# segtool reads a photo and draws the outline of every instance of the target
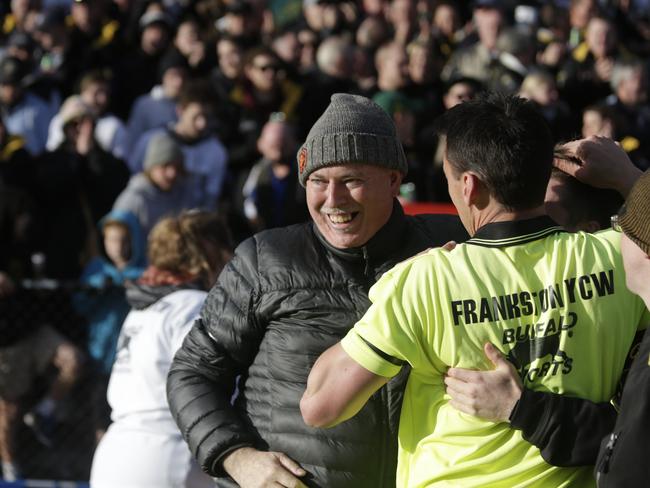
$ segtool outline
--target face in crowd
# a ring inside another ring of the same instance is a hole
[[[366,244],[389,219],[393,209],[393,199],[397,196],[402,178],[401,172],[371,165],[351,164],[322,168],[310,174],[306,186],[307,202],[310,214],[320,232],[331,245],[339,249],[360,247]]]
[[[148,174],[151,181],[162,191],[167,192],[172,190],[177,182],[184,172],[184,167],[182,161],[170,161],[170,162],[153,166],[152,168],[148,170]]]
[[[129,232],[127,227],[120,223],[108,223],[104,228],[104,246],[106,254],[111,261],[119,268],[126,266],[131,254],[131,245]]]
[[[246,75],[257,90],[264,91],[270,91],[275,88],[277,81],[277,73],[279,69],[276,59],[271,56],[263,54],[255,57],[252,61],[246,68]]]

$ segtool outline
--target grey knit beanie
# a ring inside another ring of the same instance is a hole
[[[299,182],[305,187],[308,176],[314,171],[325,167],[353,163],[369,164],[397,170],[406,175],[408,167],[405,154],[396,133],[395,126],[390,116],[378,105],[368,98],[356,95],[338,93],[331,96],[331,103],[311,129],[304,143],[298,152]]]
[[[183,154],[178,144],[166,131],[162,131],[153,135],[148,142],[143,163],[144,170],[148,170],[154,166],[183,160]]]

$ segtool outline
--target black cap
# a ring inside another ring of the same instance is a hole
[[[158,65],[158,70],[159,78],[161,81],[166,71],[171,68],[180,68],[184,69],[189,70],[189,64],[186,58],[177,50],[172,48],[173,49],[168,50],[165,54],[161,59]]]
[[[35,43],[31,36],[25,32],[16,30],[12,32],[7,41],[7,45],[18,48],[30,50],[34,47]]]
[[[15,57],[5,57],[0,62],[0,84],[13,85],[19,85],[28,73],[27,67],[26,63]]]

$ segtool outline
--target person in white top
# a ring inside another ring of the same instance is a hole
[[[108,388],[108,400],[112,410],[112,423],[96,449],[93,460],[90,483],[92,488],[201,488],[214,486],[212,479],[202,472],[192,457],[169,411],[166,396],[166,378],[173,357],[200,311],[207,292],[233,251],[228,230],[215,213],[188,211],[177,217],[163,219],[153,229],[149,238],[148,252],[150,265],[136,285],[127,288],[127,296],[132,308],[123,325],[118,342],[118,349]]]

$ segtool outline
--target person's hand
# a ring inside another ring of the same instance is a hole
[[[512,411],[520,397],[523,390],[522,384],[516,370],[491,343],[485,343],[484,350],[486,355],[494,365],[496,369],[489,371],[475,371],[459,368],[450,368],[444,379],[447,393],[451,396],[450,404],[460,411],[492,421],[508,421]]]
[[[0,298],[6,297],[14,293],[15,289],[15,285],[9,275],[1,271],[0,272]]]
[[[564,57],[566,50],[566,45],[561,42],[555,42],[555,41],[548,44],[547,46],[538,57],[538,63],[541,64],[552,67],[559,66]]]
[[[452,240],[453,241],[448,241],[447,243],[440,247],[443,247],[441,248],[447,251],[452,251],[457,245],[457,243],[456,242]]]
[[[597,188],[612,189],[617,191],[625,198],[636,181],[643,172],[635,166],[620,146],[610,138],[596,136],[592,136],[585,139],[575,140],[560,146],[560,151],[565,154],[568,158],[560,158],[556,157],[553,164],[559,169],[586,184]],[[577,160],[572,162],[571,157]]]
[[[306,471],[297,463],[283,453],[260,451],[249,447],[245,447],[236,450],[229,454],[223,461],[223,466],[225,470],[240,487],[247,488],[279,487],[294,488],[307,488],[298,478],[305,475]]]

